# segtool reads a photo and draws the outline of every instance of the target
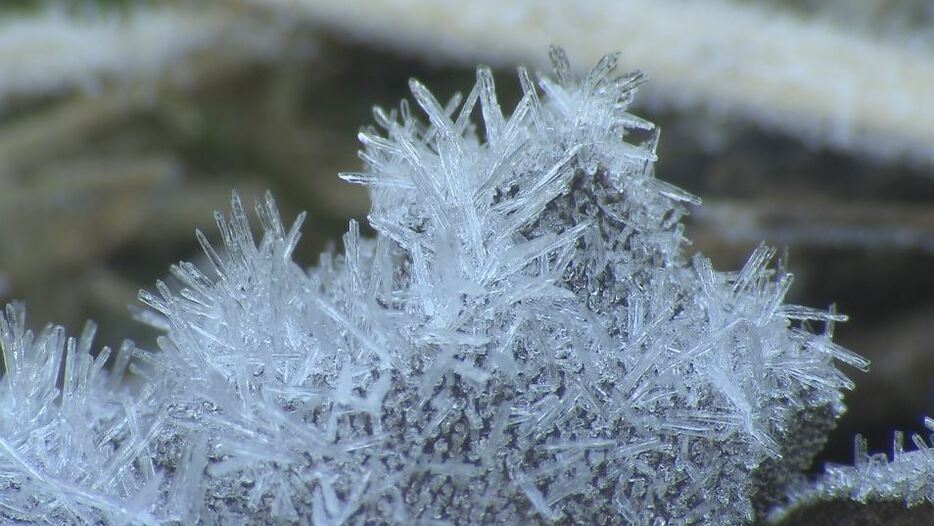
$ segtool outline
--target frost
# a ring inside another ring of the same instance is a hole
[[[96,326],[89,323],[78,339],[66,338],[61,327],[48,326],[37,335],[25,329],[25,314],[21,305],[12,303],[0,317],[0,341],[5,369],[0,385],[0,515],[4,522],[45,524],[68,523],[94,524],[103,521],[110,524],[156,523],[148,510],[157,497],[162,475],[154,470],[147,448],[161,426],[152,388],[136,396],[129,396],[116,386],[122,371],[119,366],[110,374],[102,371],[111,351],[106,348],[95,357],[89,353]],[[132,344],[126,343],[120,351],[120,356],[133,352]]]
[[[149,511],[186,523],[509,523],[745,523],[779,497],[787,484],[781,466],[798,466],[816,452],[820,440],[798,440],[803,426],[819,435],[843,409],[841,390],[853,385],[836,367],[837,362],[865,370],[869,363],[830,341],[838,314],[782,304],[792,276],[772,265],[774,250],[760,246],[739,272],[718,273],[704,256],[687,257],[681,218],[699,199],[653,177],[658,133],[653,124],[626,112],[643,75],[615,73],[616,57],[608,56],[583,80],[573,79],[562,51],[552,50],[555,72],[534,82],[525,68],[518,69],[523,95],[511,114],[503,114],[489,69],[480,67],[474,89],[443,104],[416,80],[409,86],[424,121],[406,101],[395,111],[374,110],[376,125],[360,132],[365,170],[342,177],[369,186],[374,204],[367,219],[378,235],[366,240],[352,221],[339,254],[325,253],[316,267],[305,271],[291,260],[304,216],[286,228],[270,195],[256,206],[262,233],[255,237],[240,198],[234,194],[230,216],[216,215],[222,248],[197,235],[211,265],[205,270],[185,262],[171,268],[180,289],[161,284],[139,296],[151,309],[140,317],[165,332],[155,353],[137,353],[137,371],[155,382],[167,422],[155,418],[153,432],[138,434],[134,409],[115,419],[131,433],[114,457],[153,478],[158,470],[167,474]],[[122,470],[121,492],[144,484]],[[105,504],[88,511],[119,523]],[[69,407],[72,389],[66,384],[62,407]],[[32,480],[27,469],[10,483]],[[43,492],[58,489],[46,476]]]
[[[931,432],[927,440],[920,434],[911,435],[912,451],[906,451],[903,432],[895,432],[892,457],[887,457],[885,453],[869,454],[866,439],[860,436],[855,439],[854,466],[827,465],[823,475],[814,483],[799,483],[789,491],[791,505],[774,511],[771,515],[772,521],[779,521],[791,514],[819,503],[829,503],[850,501],[870,506],[866,508],[857,508],[865,515],[871,515],[873,511],[872,505],[895,503],[895,508],[912,508],[921,505],[934,506],[934,418],[924,418],[925,427]]]
[[[615,56],[607,56],[583,81],[572,80],[562,52],[554,50],[555,77],[541,77],[537,90],[525,69],[518,71],[524,94],[511,115],[503,115],[489,70],[481,67],[469,95],[441,103],[419,82],[411,82],[412,97],[427,119],[419,122],[407,102],[395,111],[375,110],[377,127],[360,132],[366,171],[342,176],[370,187],[374,203],[368,218],[377,239],[363,239],[352,222],[341,255],[324,254],[319,266],[305,273],[290,260],[300,221],[286,232],[270,198],[257,208],[264,234],[256,244],[239,198],[234,196],[231,218],[217,217],[224,246],[223,257],[199,236],[213,265],[209,276],[188,264],[172,269],[186,288],[142,297],[161,315],[168,333],[154,359],[174,382],[172,401],[205,423],[214,448],[206,483],[216,497],[240,486],[248,495],[248,512],[213,501],[227,520],[239,512],[289,518],[308,515],[321,523],[366,520],[572,521],[742,521],[753,517],[750,476],[767,458],[779,458],[792,422],[810,409],[842,410],[840,389],[852,385],[833,365],[835,359],[864,369],[864,360],[806,329],[811,320],[831,325],[838,315],[782,304],[791,276],[769,266],[775,252],[762,246],[739,273],[717,273],[703,257],[685,258],[680,218],[697,198],[652,177],[657,132],[652,124],[625,112],[642,75],[615,75]]]

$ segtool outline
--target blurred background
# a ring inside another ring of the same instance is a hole
[[[193,232],[198,227],[213,236],[212,210],[224,210],[234,187],[248,200],[272,189],[288,222],[302,209],[310,213],[296,260],[311,266],[328,243],[337,243],[351,217],[365,222],[369,200],[363,188],[342,183],[335,174],[358,169],[356,132],[371,121],[371,106],[393,107],[407,94],[407,78],[418,77],[442,99],[471,88],[477,62],[494,66],[504,108],[519,99],[516,63],[547,71],[547,45],[562,45],[581,74],[606,52],[620,51],[623,69],[644,69],[650,77],[633,110],[663,128],[656,175],[704,198],[704,206],[691,211],[687,237],[722,270],[737,269],[760,240],[788,251],[788,266],[797,278],[788,301],[816,307],[835,305],[851,319],[837,328],[837,341],[873,360],[869,375],[851,371],[858,388],[847,398],[849,409],[821,460],[850,462],[853,433],[867,434],[872,448],[885,451],[894,428],[920,432],[920,416],[934,414],[934,4],[925,0],[770,0],[766,1],[676,0],[478,0],[470,2],[415,0],[215,0],[190,1],[100,0],[1,0],[0,5],[0,301],[24,300],[34,329],[53,321],[76,333],[87,318],[100,322],[98,345],[116,345],[127,336],[150,348],[155,335],[131,319],[137,291],[165,278],[171,262],[202,259]]]

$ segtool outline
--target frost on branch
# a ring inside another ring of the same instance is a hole
[[[474,89],[443,104],[415,80],[410,86],[423,121],[406,101],[395,111],[375,110],[376,127],[361,132],[365,170],[341,177],[370,187],[374,205],[367,219],[378,235],[368,241],[352,222],[341,255],[324,254],[318,267],[305,272],[291,261],[301,220],[286,230],[270,197],[256,208],[264,231],[256,242],[238,196],[229,218],[217,216],[224,248],[220,253],[198,234],[212,267],[203,271],[187,263],[172,268],[184,288],[175,293],[163,284],[141,298],[154,309],[147,320],[167,331],[150,360],[172,385],[167,390],[174,429],[158,439],[176,488],[171,508],[207,523],[309,519],[317,524],[378,522],[651,524],[659,521],[743,524],[775,503],[794,473],[809,461],[827,428],[842,411],[841,390],[853,385],[835,366],[841,362],[865,370],[868,362],[830,341],[838,314],[782,304],[792,276],[770,265],[775,251],[761,246],[739,272],[717,273],[706,258],[686,256],[681,218],[696,198],[653,177],[657,129],[626,110],[643,76],[615,73],[615,56],[608,56],[582,81],[571,78],[563,53],[555,50],[555,73],[534,83],[524,68],[518,71],[524,94],[511,114],[501,112],[489,69],[479,68]]]
[[[874,520],[879,524],[918,524],[929,520],[934,514],[934,419],[925,417],[924,424],[931,434],[927,439],[918,434],[912,436],[910,450],[906,452],[903,433],[896,431],[891,460],[883,453],[869,454],[865,437],[856,436],[854,466],[827,466],[824,474],[813,484],[798,484],[790,490],[791,505],[772,514],[773,521],[783,524],[835,524]]]
[[[63,327],[48,326],[37,335],[25,329],[25,312],[20,304],[11,304],[0,317],[0,343],[4,369],[0,385],[0,521],[4,524],[145,524],[157,522],[150,509],[157,498],[162,477],[154,468],[148,449],[151,439],[160,432],[162,420],[158,415],[153,386],[138,394],[130,395],[118,385],[133,348],[128,342],[117,355],[115,368],[109,375],[103,368],[111,353],[107,347],[95,357],[89,354],[96,326],[88,322],[79,339],[65,337]]]

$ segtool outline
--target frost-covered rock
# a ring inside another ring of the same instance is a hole
[[[417,81],[410,86],[427,123],[417,119],[407,102],[393,112],[375,111],[378,128],[361,131],[365,171],[342,176],[372,188],[374,240],[361,239],[352,223],[341,256],[324,255],[319,266],[305,273],[290,260],[300,221],[287,232],[270,201],[258,207],[264,234],[257,246],[237,196],[230,219],[218,218],[226,255],[203,243],[213,267],[207,275],[188,264],[173,269],[186,288],[176,295],[163,286],[142,298],[164,317],[153,320],[168,331],[154,360],[176,386],[170,389],[173,409],[202,424],[210,440],[205,516],[217,520],[312,518],[315,523],[350,521],[510,523],[565,521],[578,523],[741,522],[752,518],[753,473],[795,441],[788,434],[801,416],[822,411],[830,422],[842,411],[840,390],[852,384],[834,367],[837,360],[865,369],[865,361],[806,328],[810,320],[831,324],[839,315],[781,304],[791,276],[769,266],[774,251],[762,246],[739,273],[716,273],[706,258],[685,256],[681,217],[696,198],[653,177],[657,132],[653,125],[625,111],[642,76],[614,74],[615,56],[606,57],[583,81],[570,78],[563,54],[554,51],[555,76],[540,78],[538,90],[524,69],[519,70],[524,95],[511,115],[501,113],[489,69],[479,68],[477,83],[467,96],[441,104]],[[482,130],[472,124],[475,112],[482,116]]]
[[[256,207],[263,233],[255,239],[240,198],[234,195],[230,217],[216,216],[224,247],[219,252],[198,234],[211,268],[182,263],[171,270],[183,287],[175,292],[163,283],[140,297],[152,310],[142,318],[164,331],[157,353],[139,354],[159,401],[146,415],[150,431],[123,460],[121,476],[156,481],[152,505],[138,508],[141,517],[186,523],[599,524],[742,524],[782,501],[785,488],[817,451],[826,430],[843,410],[841,390],[853,386],[836,365],[866,369],[868,362],[830,341],[837,313],[782,304],[792,276],[770,265],[775,251],[761,246],[739,272],[716,272],[705,257],[686,255],[681,218],[698,199],[653,177],[657,129],[626,110],[643,76],[615,73],[615,56],[608,56],[583,80],[571,78],[563,53],[554,50],[555,73],[534,83],[525,69],[518,69],[524,95],[510,114],[502,113],[488,68],[479,68],[473,90],[442,105],[417,81],[410,85],[423,121],[405,101],[397,111],[374,111],[378,127],[362,130],[364,169],[343,179],[370,186],[374,206],[367,218],[377,237],[366,240],[352,221],[340,254],[325,253],[316,267],[305,271],[291,260],[303,217],[286,229],[270,196]],[[38,491],[58,491],[56,481],[13,470],[9,484],[36,483]],[[109,506],[89,504],[96,520],[119,524],[126,514]],[[39,414],[67,407],[48,394],[34,410]],[[104,483],[124,499],[143,482],[115,487],[112,477]],[[5,404],[15,408],[21,390],[11,389]],[[45,456],[44,447],[13,450]],[[131,422],[126,408],[116,421]]]

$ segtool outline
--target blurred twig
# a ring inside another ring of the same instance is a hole
[[[723,241],[754,245],[763,240],[781,246],[813,246],[863,249],[876,251],[891,250],[915,250],[934,255],[934,210],[929,205],[871,201],[853,202],[830,198],[817,199],[812,196],[805,198],[773,195],[767,200],[705,200],[704,205],[695,210],[693,217],[698,226],[707,231],[705,237],[714,237]]]
[[[807,19],[775,10],[717,0],[690,2],[671,0],[563,0],[544,2],[525,0],[480,0],[466,3],[428,0],[334,2],[327,0],[238,0],[252,5],[285,11],[362,39],[368,39],[427,56],[473,62],[480,60],[500,65],[523,60],[542,66],[543,50],[553,43],[565,46],[578,68],[586,68],[609,50],[621,50],[624,66],[645,68],[654,81],[645,98],[679,108],[698,106],[726,114],[746,118],[814,143],[881,158],[903,157],[926,163],[934,163],[934,104],[929,91],[934,82],[934,62],[931,51],[912,49],[860,33],[844,31],[819,19]]]
[[[54,94],[77,88],[92,94],[104,91],[106,83],[134,81],[152,81],[173,76],[183,81],[186,72],[178,64],[207,49],[220,49],[227,53],[242,53],[246,59],[252,54],[269,51],[269,33],[261,31],[256,21],[230,10],[207,9],[190,6],[186,8],[168,6],[154,7],[147,6],[117,13],[102,11],[83,17],[69,15],[66,11],[45,8],[36,13],[0,18],[0,102],[10,97]]]

